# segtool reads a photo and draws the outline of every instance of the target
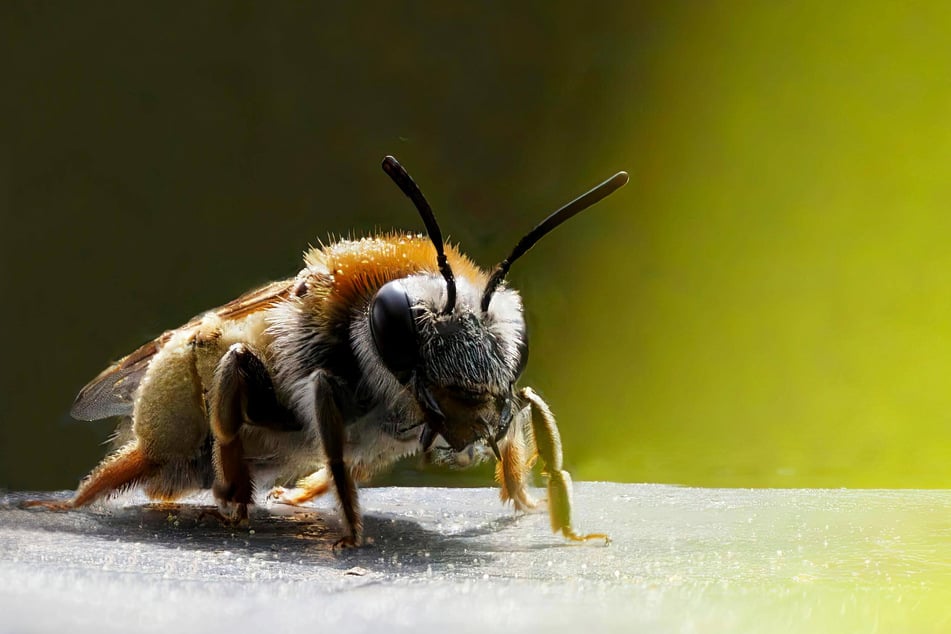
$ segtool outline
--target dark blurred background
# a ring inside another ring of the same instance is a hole
[[[422,229],[413,209],[379,168],[381,156],[392,152],[410,169],[436,209],[444,229],[485,267],[493,264],[544,214],[621,168],[632,173],[628,187],[547,238],[509,276],[526,300],[534,350],[525,381],[546,395],[559,418],[569,467],[577,478],[735,486],[951,486],[951,215],[951,65],[946,46],[951,13],[944,5],[906,6],[890,3],[408,3],[5,3],[0,8],[3,103],[0,142],[0,206],[3,357],[0,406],[0,488],[71,488],[100,458],[112,424],[72,422],[67,413],[76,391],[105,366],[159,333],[262,282],[296,274],[304,247],[331,236],[393,228]]]

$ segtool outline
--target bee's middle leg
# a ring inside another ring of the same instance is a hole
[[[527,490],[527,483],[534,458],[526,446],[525,431],[526,421],[530,420],[530,407],[526,406],[514,416],[512,423],[507,434],[500,444],[501,459],[496,463],[496,479],[501,486],[500,497],[504,503],[511,501],[517,511],[527,511],[537,508],[537,503]]]
[[[215,439],[214,454],[215,479],[214,494],[219,501],[235,505],[233,519],[240,521],[247,519],[247,509],[253,500],[253,483],[239,432],[244,423],[285,431],[300,429],[292,414],[278,402],[269,373],[260,358],[244,344],[233,344],[219,362],[210,394],[210,426]]]
[[[355,481],[345,460],[346,429],[335,394],[335,382],[333,376],[322,370],[316,370],[311,376],[313,386],[315,423],[320,435],[321,443],[326,457],[327,467],[334,485],[347,528],[347,535],[334,546],[349,547],[359,546],[362,541],[362,519],[359,507]]]

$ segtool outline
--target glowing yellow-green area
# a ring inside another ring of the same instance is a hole
[[[549,390],[576,472],[590,478],[738,486],[945,487],[951,485],[951,51],[951,4],[855,3],[692,3],[659,17],[648,49],[648,73],[616,87],[642,105],[616,134],[624,139],[610,158],[631,172],[631,183],[601,213],[607,214],[598,246],[578,253],[561,284],[568,290],[554,316],[535,308],[544,335],[535,340],[533,377]],[[553,342],[550,334],[573,328],[585,333]]]

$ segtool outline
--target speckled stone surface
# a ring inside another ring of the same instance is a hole
[[[613,543],[568,544],[550,532],[545,512],[518,516],[500,505],[494,489],[379,488],[360,491],[370,543],[361,549],[333,552],[332,545],[341,534],[331,499],[304,510],[275,505],[255,508],[250,526],[234,530],[203,514],[211,499],[199,496],[172,507],[152,507],[137,495],[71,513],[19,510],[16,502],[36,494],[8,493],[0,496],[0,632],[197,632],[220,631],[393,632],[603,632],[951,632],[951,491],[729,490],[582,482],[575,489],[575,523],[580,531],[608,531]]]

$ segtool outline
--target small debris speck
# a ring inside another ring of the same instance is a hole
[[[353,567],[345,571],[344,574],[348,576],[366,576],[370,571],[362,567],[356,566],[358,567]]]

